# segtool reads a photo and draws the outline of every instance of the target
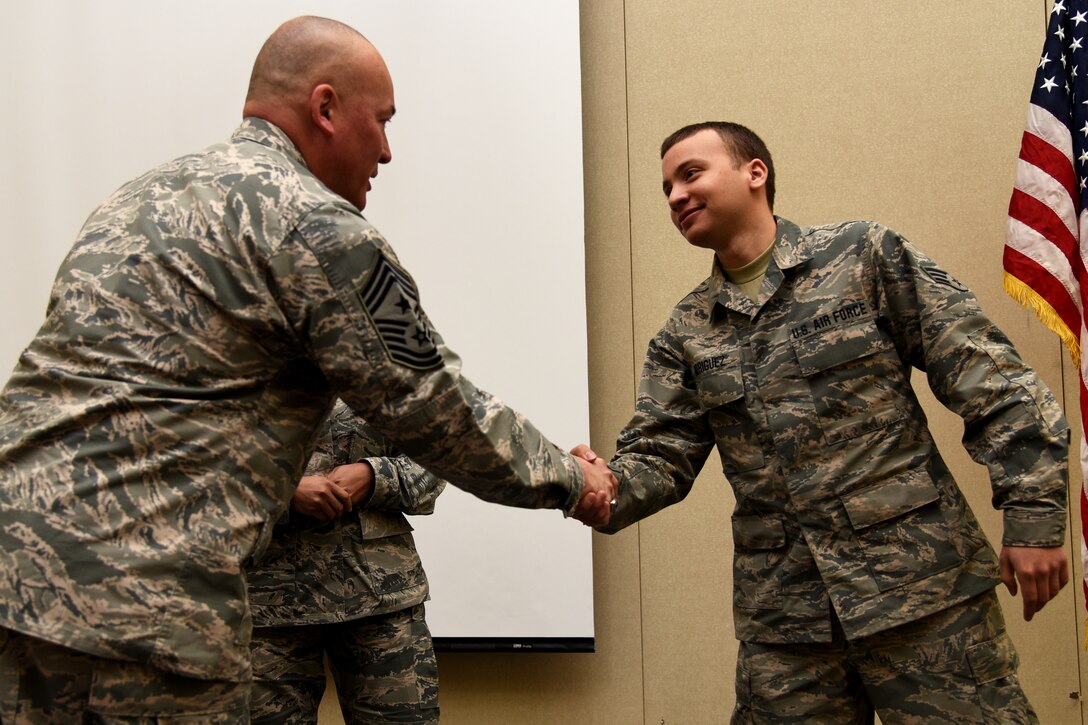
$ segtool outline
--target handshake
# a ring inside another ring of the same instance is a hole
[[[581,466],[584,478],[583,494],[571,515],[588,526],[596,527],[606,525],[609,521],[616,504],[618,491],[618,481],[603,459],[599,458],[586,444],[580,444],[570,451]]]

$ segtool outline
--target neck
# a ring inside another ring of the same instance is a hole
[[[776,236],[777,224],[775,218],[768,210],[767,213],[759,215],[751,224],[743,228],[733,235],[723,244],[714,251],[724,269],[737,269],[743,267],[754,260],[761,254],[773,243]]]
[[[306,124],[302,112],[284,105],[264,102],[257,100],[247,100],[243,109],[243,117],[255,117],[260,118],[278,127],[291,141],[302,155],[308,166],[311,166],[311,158],[314,154],[314,146],[312,142],[313,132]]]

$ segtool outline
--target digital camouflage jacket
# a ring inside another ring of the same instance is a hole
[[[251,554],[262,549],[304,469],[316,431],[338,394],[400,450],[447,480],[486,500],[517,506],[573,509],[584,485],[578,462],[545,439],[528,421],[470,383],[421,310],[415,285],[383,238],[350,204],[318,182],[284,132],[263,120],[248,118],[227,142],[167,163],[124,185],[90,216],[56,277],[44,322],[0,395],[0,626],[103,657],[141,662],[202,679],[248,679],[250,624],[242,567]]]
[[[995,506],[1003,510],[1005,545],[1056,546],[1065,542],[1068,428],[1054,397],[981,310],[972,294],[902,237],[879,225],[862,221],[805,229],[779,219],[774,252],[756,302],[726,280],[717,263],[711,276],[680,302],[649,346],[634,416],[621,435],[612,467],[621,481],[612,532],[684,498],[715,444],[737,502],[732,519],[735,629],[739,640],[770,643],[829,642],[832,606],[848,638],[859,638],[930,614],[996,586],[999,562],[937,449],[909,380],[913,368],[924,372],[937,399],[964,419],[964,445],[974,459],[989,468]]]

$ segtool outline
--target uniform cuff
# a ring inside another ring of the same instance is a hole
[[[563,512],[565,517],[572,517],[582,495],[584,488],[584,478],[581,466],[573,455],[562,451],[560,451],[562,455],[562,460],[570,475],[571,486],[569,495],[563,505]]]
[[[370,493],[355,506],[359,508],[388,508],[390,497],[395,499],[392,503],[399,503],[399,491],[396,486],[394,473],[391,469],[391,465],[387,459],[380,457],[365,457],[355,462],[370,464],[374,476]]]
[[[1051,547],[1064,545],[1065,539],[1066,515],[1064,511],[1041,514],[1029,514],[1019,511],[1005,510],[1003,514],[1004,522],[1004,532],[1002,542],[1003,546],[1042,547]]]

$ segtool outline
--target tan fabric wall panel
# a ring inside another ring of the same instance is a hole
[[[710,254],[690,249],[670,225],[661,189],[657,146],[666,134],[687,123],[718,118],[748,124],[768,141],[778,169],[778,213],[803,225],[855,218],[877,219],[904,233],[978,293],[984,305],[1060,395],[1062,386],[1061,354],[1055,339],[1001,291],[1000,255],[1007,206],[1030,85],[1043,36],[1046,13],[1040,2],[1003,2],[999,14],[992,4],[829,2],[772,3],[630,0],[626,4],[635,344],[648,341],[677,299],[708,273]],[[731,707],[734,645],[728,599],[728,496],[722,474],[707,470],[686,502],[640,525],[647,722],[724,722]],[[1003,596],[1009,624],[1023,660],[1022,677],[1045,723],[1080,722],[1079,704],[1068,696],[1078,689],[1077,605],[1071,588],[1027,626],[1021,621],[1020,602]],[[1001,517],[990,508],[987,473],[962,452],[960,420],[930,401],[931,417],[942,448],[993,542],[1000,542]]]

